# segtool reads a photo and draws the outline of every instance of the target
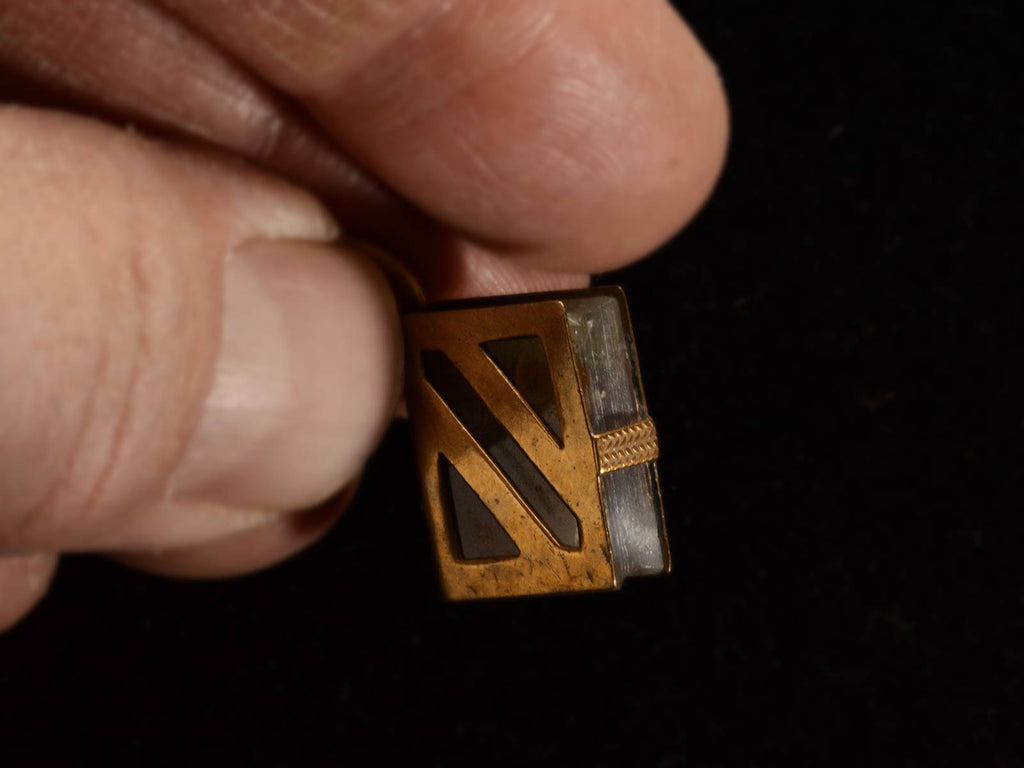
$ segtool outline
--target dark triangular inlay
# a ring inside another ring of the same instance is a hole
[[[459,472],[444,456],[439,455],[439,477],[442,488],[442,498],[446,498],[450,512],[449,519],[454,521],[454,528],[457,535],[458,554],[463,559],[506,558],[519,556],[520,550],[499,522]]]
[[[541,339],[536,335],[486,341],[480,345],[488,356],[492,359],[547,427],[558,443],[562,445],[562,426],[549,363]]]

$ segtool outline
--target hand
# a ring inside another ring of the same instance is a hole
[[[14,623],[41,599],[61,551],[107,552],[142,568],[178,576],[207,577],[250,571],[290,555],[324,532],[345,503],[316,506],[339,491],[344,501],[391,417],[399,394],[400,333],[389,285],[363,256],[334,244],[340,228],[379,243],[408,262],[434,298],[583,286],[590,272],[621,266],[656,248],[690,218],[707,195],[722,165],[727,113],[716,71],[688,29],[662,0],[307,0],[301,3],[237,0],[0,0],[0,94],[18,104],[0,108],[0,629]]]

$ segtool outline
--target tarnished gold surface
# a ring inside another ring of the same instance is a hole
[[[429,307],[403,317],[407,355],[406,390],[418,474],[435,543],[443,589],[451,600],[616,588],[619,581],[602,493],[601,475],[655,459],[659,448],[650,418],[604,434],[593,434],[581,377],[587,374],[578,370],[564,301],[593,296],[610,296],[620,303],[626,324],[629,320],[619,289],[602,288],[588,291]],[[535,492],[518,489],[502,469],[492,430],[484,438],[479,424],[462,423],[451,388],[438,377],[438,353],[443,353],[493,417],[532,462],[579,523],[578,547],[561,545],[526,498]],[[519,554],[484,558],[479,557],[480,547],[473,547],[474,557],[466,557],[449,485],[451,466],[509,536]],[[538,414],[514,384],[535,382],[531,359],[510,372],[507,360],[504,367],[484,349],[501,340],[518,340],[535,336],[541,341],[551,376],[559,422],[553,429],[550,414]],[[661,517],[662,546],[665,551],[664,571],[669,570]],[[637,398],[644,396],[637,379]],[[657,493],[656,472],[652,492]]]
[[[652,461],[658,458],[659,450],[653,419],[648,418],[640,422],[595,436],[600,473],[605,473]]]

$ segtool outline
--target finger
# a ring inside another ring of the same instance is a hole
[[[131,135],[65,115],[10,108],[0,111],[0,258],[5,277],[0,283],[0,424],[0,552],[186,546],[270,522],[279,511],[306,508],[318,503],[355,477],[389,420],[397,391],[397,317],[384,279],[361,258],[317,244],[334,236],[334,225],[311,197],[239,165],[151,144]]]
[[[619,266],[655,248],[690,218],[705,199],[721,167],[726,135],[726,106],[716,71],[690,31],[664,0],[624,3],[619,0],[525,0],[382,3],[372,0],[268,4],[262,0],[162,0],[162,4],[218,42],[277,87],[305,103],[332,135],[368,170],[444,224],[484,244],[517,254],[521,264],[555,271],[586,272]]]
[[[269,524],[202,544],[181,548],[122,552],[114,555],[114,559],[132,567],[159,575],[180,578],[221,578],[245,574],[268,567],[290,557],[319,540],[339,518],[354,494],[354,485],[341,495],[312,510],[279,517]]]
[[[35,554],[18,557],[0,557],[0,633],[8,629],[22,619],[44,596],[56,570],[57,556],[47,554]]]

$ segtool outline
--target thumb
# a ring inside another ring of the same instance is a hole
[[[283,512],[312,506],[355,478],[389,420],[396,393],[398,349],[397,319],[386,283],[362,259],[323,244],[335,235],[333,224],[311,197],[237,164],[152,144],[94,122],[55,113],[10,108],[0,110],[0,269],[0,378],[0,558],[39,552],[183,547],[200,544],[273,521]]]

